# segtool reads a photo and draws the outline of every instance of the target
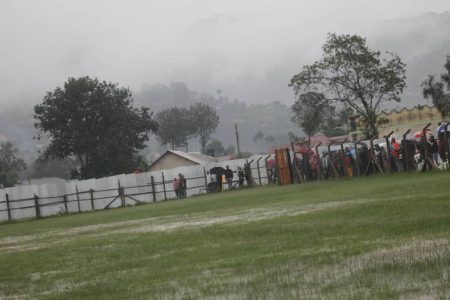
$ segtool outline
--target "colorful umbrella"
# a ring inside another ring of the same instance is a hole
[[[422,139],[421,138],[423,134],[423,131],[421,130],[422,131],[418,131],[414,133],[414,138],[418,139]],[[429,130],[427,129],[425,132],[426,138],[429,139],[432,135],[433,137],[433,133]]]

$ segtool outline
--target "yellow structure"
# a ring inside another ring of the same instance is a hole
[[[408,129],[411,129],[411,133],[417,132],[429,123],[433,124],[429,128],[434,132],[437,127],[439,122],[445,122],[442,118],[440,112],[433,106],[419,105],[411,108],[404,108],[400,110],[394,110],[387,112],[383,112],[379,114],[378,119],[379,124],[378,129],[380,138],[388,134],[392,131],[394,131],[393,137],[401,138]],[[363,126],[359,117],[359,116],[350,119],[350,126],[353,130],[349,134],[351,138],[356,139],[362,137],[362,130]]]

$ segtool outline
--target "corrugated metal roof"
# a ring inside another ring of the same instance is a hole
[[[189,160],[199,164],[202,164],[212,162],[217,162],[218,160],[213,157],[202,154],[200,152],[196,152],[186,153],[182,151],[172,150],[170,150],[166,151],[172,153]]]
[[[159,157],[151,164],[150,168],[154,165],[165,156],[170,153],[176,155],[193,162],[200,165],[213,162],[218,162],[219,160],[214,157],[204,155],[198,152],[186,153],[182,151],[172,150],[168,150]]]

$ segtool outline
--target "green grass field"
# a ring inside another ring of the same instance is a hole
[[[425,174],[396,175],[282,187],[273,186],[139,206],[0,225],[0,299],[293,299],[329,298],[349,299],[412,298],[435,299],[450,298],[450,172]]]

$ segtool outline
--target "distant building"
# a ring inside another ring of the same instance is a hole
[[[198,152],[193,152],[187,153],[180,151],[168,150],[154,161],[149,168],[149,171],[155,171],[171,169],[179,167],[186,166],[201,165],[213,162],[218,162],[219,160],[217,158],[205,155]]]
[[[443,121],[440,112],[433,106],[426,106],[419,105],[411,108],[404,108],[400,110],[392,110],[388,112],[383,112],[379,114],[378,119],[379,124],[378,127],[379,137],[382,137],[388,134],[392,131],[394,131],[393,137],[401,138],[408,129],[411,129],[411,133],[419,131],[429,123],[433,124],[429,128],[434,132],[437,127],[438,123]],[[363,125],[360,116],[350,117],[350,125],[351,131],[349,134],[352,139],[355,140],[363,137]]]

